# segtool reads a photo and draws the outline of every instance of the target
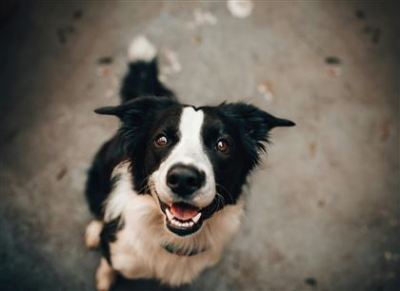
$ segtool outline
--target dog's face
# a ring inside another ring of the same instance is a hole
[[[96,113],[116,115],[123,121],[119,134],[127,156],[131,160],[134,183],[137,191],[144,194],[150,192],[157,201],[165,217],[166,227],[172,232],[181,236],[192,234],[200,230],[204,220],[211,218],[214,213],[226,205],[236,203],[247,176],[258,163],[260,154],[264,149],[262,142],[268,142],[268,132],[275,126],[293,126],[293,122],[275,117],[250,105],[241,103],[225,104],[214,107],[196,107],[182,105],[168,99],[158,98],[141,98],[116,107],[99,108]]]

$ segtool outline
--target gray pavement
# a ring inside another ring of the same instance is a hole
[[[247,197],[247,213],[243,227],[217,266],[203,273],[194,283],[182,290],[358,290],[377,291],[400,290],[399,145],[399,11],[396,1],[257,1],[251,15],[243,19],[232,16],[223,2],[185,1],[43,1],[39,2],[4,0],[0,8],[0,290],[94,290],[94,272],[99,260],[99,253],[86,250],[83,244],[84,228],[91,218],[83,196],[86,173],[92,157],[102,143],[113,134],[119,123],[114,119],[94,115],[93,108],[117,103],[118,83],[126,68],[126,46],[135,35],[144,34],[159,47],[163,80],[180,96],[183,102],[199,105],[241,100],[251,102],[272,113],[296,121],[297,127],[277,129],[272,132],[273,141],[260,169],[252,175],[251,192]],[[120,281],[114,290],[146,290],[169,289],[151,281]]]

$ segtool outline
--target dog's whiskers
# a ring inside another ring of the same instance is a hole
[[[227,188],[222,185],[218,183],[215,185],[221,189],[219,190],[223,190],[225,194],[226,193],[229,197],[229,198],[232,203],[236,200],[233,197],[233,196]],[[225,199],[224,197],[224,200],[226,203]]]

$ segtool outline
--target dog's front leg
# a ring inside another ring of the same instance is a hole
[[[92,220],[88,225],[86,228],[85,237],[85,244],[88,249],[94,249],[98,247],[100,243],[100,234],[103,228],[103,222],[99,220]]]
[[[96,287],[98,291],[109,291],[111,287],[114,283],[116,278],[116,273],[109,264],[105,258],[102,258],[99,266],[96,273]]]

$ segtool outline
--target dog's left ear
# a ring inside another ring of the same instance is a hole
[[[218,106],[224,115],[230,119],[239,123],[245,134],[258,142],[267,141],[269,131],[276,127],[282,127],[295,126],[295,123],[289,120],[285,119],[278,118],[266,112],[261,110],[254,106],[243,103],[231,103],[225,104],[225,103]]]

